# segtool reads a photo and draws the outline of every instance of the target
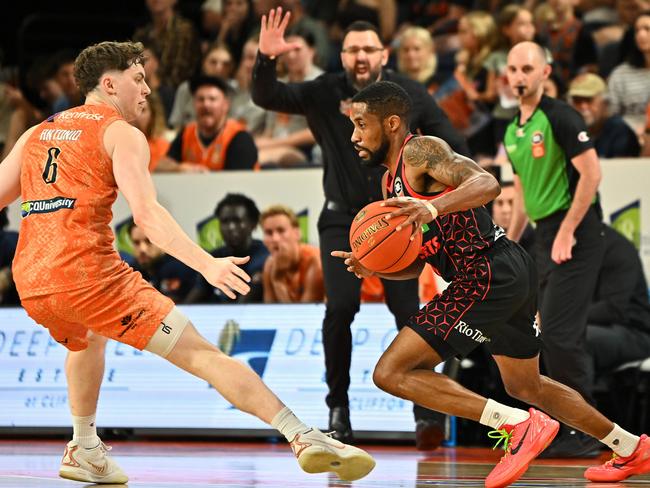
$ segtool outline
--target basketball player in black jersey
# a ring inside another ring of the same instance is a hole
[[[383,180],[385,204],[402,207],[390,216],[407,215],[407,219],[400,227],[414,226],[414,233],[423,231],[423,242],[419,258],[404,271],[379,277],[398,280],[417,277],[427,261],[450,285],[413,316],[381,357],[374,371],[374,381],[381,389],[434,410],[474,420],[491,427],[503,437],[506,454],[486,479],[486,487],[508,486],[522,475],[531,461],[546,447],[557,433],[559,423],[533,407],[528,412],[503,405],[469,391],[450,378],[432,371],[436,365],[454,356],[464,357],[481,343],[488,347],[497,364],[507,391],[512,396],[544,410],[561,421],[598,439],[612,448],[620,457],[602,466],[588,469],[585,474],[590,480],[609,481],[614,474],[618,480],[650,470],[650,438],[634,436],[611,422],[591,406],[574,390],[539,373],[540,330],[535,321],[537,306],[537,277],[533,261],[519,245],[507,239],[502,229],[494,225],[484,205],[500,193],[498,181],[471,160],[452,151],[446,142],[433,136],[415,136],[409,133],[410,98],[402,88],[392,82],[380,81],[362,90],[352,100],[350,118],[354,124],[352,141],[364,163],[388,168]],[[349,270],[359,277],[373,275],[348,252],[334,251],[332,255],[343,259]]]

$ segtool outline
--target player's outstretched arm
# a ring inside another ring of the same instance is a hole
[[[21,193],[21,181],[20,183],[22,154],[25,143],[35,128],[31,128],[20,137],[10,152],[0,165],[0,211],[17,199]]]
[[[243,294],[250,292],[250,277],[236,265],[246,263],[249,258],[239,258],[231,257],[220,259],[214,258],[191,240],[165,208],[158,203],[155,188],[148,170],[149,150],[145,137],[141,132],[124,121],[117,121],[110,125],[105,132],[104,145],[113,162],[113,170],[117,185],[129,204],[136,223],[150,240],[164,251],[180,260],[202,274],[212,285],[217,287],[232,299],[236,297],[233,291]]]
[[[282,8],[269,10],[268,18],[266,15],[262,17],[260,30],[259,51],[252,74],[251,95],[253,102],[264,109],[277,111],[285,113],[302,114],[306,113],[304,90],[313,82],[305,82],[293,84],[286,84],[277,80],[276,62],[269,59],[299,47],[297,43],[288,43],[284,38],[284,33],[290,17],[289,11],[283,17]]]

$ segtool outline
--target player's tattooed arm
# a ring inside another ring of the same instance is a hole
[[[414,137],[404,148],[404,162],[411,167],[416,168],[444,186],[455,189],[439,197],[432,202],[439,214],[444,214],[479,207],[494,199],[500,192],[499,184],[493,176],[470,159],[454,152],[446,142],[439,138],[431,136]]]

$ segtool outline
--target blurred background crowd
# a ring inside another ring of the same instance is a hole
[[[148,51],[147,78],[153,90],[148,109],[136,123],[148,136],[152,150],[151,171],[208,171],[321,165],[320,151],[303,117],[265,111],[252,103],[249,91],[261,16],[277,5],[293,12],[287,37],[301,46],[282,56],[278,66],[282,81],[299,82],[341,69],[340,50],[344,28],[354,20],[366,20],[378,26],[385,46],[391,50],[388,67],[424,84],[455,126],[466,137],[475,159],[485,165],[507,163],[501,142],[505,127],[515,114],[517,103],[505,80],[506,54],[511,46],[523,40],[534,40],[545,46],[554,71],[545,88],[548,95],[567,99],[587,120],[601,157],[636,157],[650,152],[646,143],[650,96],[650,4],[647,0],[442,0],[339,0],[147,0],[143,2],[116,2],[106,11],[69,1],[64,5],[46,5],[15,13],[5,18],[0,94],[0,141],[5,155],[25,129],[51,114],[82,103],[72,73],[74,57],[87,43],[108,39],[130,39],[143,42]],[[184,147],[183,135],[190,124],[197,123],[199,134],[229,118],[229,130],[220,149],[225,152],[217,163]],[[190,82],[200,75],[220,78],[219,95]]]

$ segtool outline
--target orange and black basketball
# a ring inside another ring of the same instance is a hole
[[[409,240],[414,228],[411,225],[396,232],[396,227],[405,220],[408,216],[399,216],[386,220],[388,215],[399,207],[391,206],[381,206],[382,201],[378,201],[368,205],[358,212],[350,229],[349,239],[353,255],[363,266],[372,271],[383,273],[394,273],[402,270],[409,266],[417,257],[422,244],[422,233],[418,232],[413,240]]]

